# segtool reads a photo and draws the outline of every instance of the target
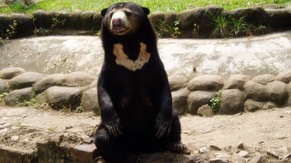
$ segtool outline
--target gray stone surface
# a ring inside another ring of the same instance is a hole
[[[277,75],[278,73],[287,71],[291,69],[291,32],[276,33],[263,36],[232,39],[217,39],[213,40],[203,39],[158,39],[158,46],[161,58],[164,63],[167,72],[169,76],[176,75],[183,75],[189,79],[195,76],[206,74],[214,74],[226,77],[237,74],[243,74],[252,77],[263,74]],[[8,67],[21,67],[28,71],[34,71],[47,74],[58,73],[70,73],[76,71],[84,71],[96,76],[100,71],[103,60],[103,50],[101,46],[101,42],[98,37],[90,36],[50,36],[46,37],[38,37],[13,40],[8,40],[4,46],[0,46],[0,69]]]

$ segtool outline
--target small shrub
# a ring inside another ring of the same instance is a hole
[[[4,98],[9,94],[6,92],[2,93],[0,95],[0,105],[4,105]]]
[[[159,37],[163,37],[169,35],[173,38],[177,38],[181,33],[179,29],[179,27],[180,21],[175,21],[173,26],[172,26],[168,24],[163,21],[161,22],[160,22],[157,28],[157,32]]]
[[[209,105],[215,114],[216,113],[219,111],[221,102],[222,94],[222,90],[221,90],[217,92],[215,97],[213,98],[209,101]]]
[[[81,105],[77,107],[75,111],[77,113],[82,113],[84,110],[83,106]]]
[[[213,19],[213,23],[215,27],[215,28],[212,34],[214,37],[219,36],[224,37],[228,37],[229,35],[229,29],[230,27],[229,23],[230,23],[227,17],[226,16],[218,15],[219,16],[214,16]]]
[[[57,28],[58,25],[64,25],[66,20],[66,19],[61,20],[57,17],[59,16],[58,14],[56,17],[52,18],[52,22],[53,22],[51,26],[51,29],[53,29]]]
[[[194,38],[199,38],[199,25],[196,24],[196,22],[193,26],[193,28],[192,33]]]
[[[10,24],[8,28],[4,31],[1,31],[0,36],[0,44],[2,44],[6,41],[4,40],[8,40],[14,36],[17,32],[17,29],[16,31],[17,23],[15,19],[12,24]]]

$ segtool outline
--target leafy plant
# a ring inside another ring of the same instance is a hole
[[[83,106],[81,105],[77,107],[75,111],[77,113],[82,113],[84,110]]]
[[[59,16],[58,14],[56,17],[52,18],[52,22],[53,22],[51,26],[51,29],[55,29],[58,25],[64,25],[64,24],[66,20],[66,19],[61,20],[57,17]]]
[[[209,101],[209,104],[214,113],[217,113],[219,111],[221,102],[222,94],[222,90],[219,90],[216,94],[216,96]]]
[[[179,30],[179,25],[180,21],[175,21],[173,26],[170,25],[163,21],[161,21],[158,26],[157,29],[158,29],[157,32],[159,37],[163,37],[169,35],[173,38],[179,37],[177,36],[181,34]]]
[[[224,38],[242,36],[250,36],[255,34],[259,34],[266,33],[264,32],[268,29],[263,25],[260,25],[256,26],[245,21],[245,17],[240,17],[242,18],[236,19],[234,18],[229,15],[212,15],[213,17],[213,24],[215,28],[214,29],[212,33],[212,37],[222,37]]]
[[[249,26],[245,21],[245,17],[241,17],[241,18],[237,20],[233,18],[231,18],[232,27],[231,32],[233,34],[236,36],[237,36],[242,33],[244,33],[247,29],[248,31]]]
[[[9,94],[6,92],[2,93],[0,95],[0,105],[4,103],[4,98]]]
[[[56,125],[51,126],[50,128],[46,129],[51,132],[55,132],[57,130],[58,126]]]
[[[216,35],[223,37],[228,37],[229,35],[229,25],[230,27],[229,23],[230,23],[227,17],[222,15],[216,15],[218,16],[213,16],[213,23],[215,27],[215,28],[212,34],[214,36],[218,36]]]
[[[8,28],[3,32],[4,31],[1,31],[0,36],[0,44],[3,44],[5,40],[7,40],[11,38],[16,34],[17,30],[16,31],[17,23],[15,19],[12,24],[10,24]]]
[[[196,23],[192,26],[194,26],[193,29],[192,33],[194,38],[198,38],[199,36],[199,25],[196,24]]]
[[[58,18],[58,14],[57,16],[52,18],[52,23],[50,29],[46,29],[41,27],[39,28],[36,27],[35,23],[35,19],[33,19],[34,31],[33,30],[34,36],[39,36],[39,35],[43,36],[48,34],[50,31],[51,30],[55,29],[56,28],[60,25],[64,25],[64,24],[66,20],[66,19],[61,20],[61,19]]]

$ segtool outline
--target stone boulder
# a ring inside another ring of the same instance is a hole
[[[166,24],[172,27],[175,26],[175,22],[177,21],[177,13],[175,12],[169,12],[165,14],[164,21]]]
[[[73,29],[78,30],[81,28],[81,24],[80,21],[81,23],[81,19],[80,15],[83,13],[80,11],[77,11],[73,12],[70,16],[71,21],[70,22],[70,27]]]
[[[9,88],[8,84],[8,81],[6,80],[4,80],[0,79],[0,94],[8,91],[8,86]]]
[[[269,101],[274,102],[280,105],[284,104],[288,98],[287,86],[284,82],[278,81],[276,81],[270,82],[265,85],[252,81],[248,81],[244,86],[246,95],[247,94],[247,99],[252,99],[258,101]]]
[[[8,81],[9,87],[9,88],[13,90],[15,89],[19,89],[23,88],[30,87],[35,83],[37,82],[45,76],[45,75],[40,73],[34,72],[25,72],[13,78]]]
[[[266,85],[269,93],[268,95],[269,95],[268,101],[274,102],[280,105],[283,105],[286,101],[287,100],[289,95],[288,96],[287,86],[284,82],[278,81],[274,81],[272,82],[271,82]]]
[[[179,115],[185,114],[187,111],[188,106],[187,99],[188,98],[189,90],[183,88],[172,92],[172,96],[173,108],[176,109]]]
[[[214,116],[215,113],[214,113],[212,108],[207,104],[203,105],[198,109],[197,114],[203,116],[207,117],[211,117]]]
[[[97,12],[94,11],[85,11],[80,14],[81,23],[80,21],[81,25],[81,29],[86,30],[91,30],[93,21],[94,14]]]
[[[194,8],[196,9],[186,10],[181,12],[177,14],[177,19],[180,20],[179,27],[181,33],[180,37],[187,38],[191,38],[198,33],[200,33],[199,28],[198,29],[194,29],[196,25],[197,26],[199,27],[200,21],[200,19],[205,11],[205,9],[203,8]],[[192,31],[197,30],[196,33],[196,34]]]
[[[246,94],[240,90],[238,89],[228,89],[222,91],[221,100],[220,108],[218,113],[221,114],[235,114],[244,111],[244,103],[246,98]]]
[[[188,107],[187,112],[191,114],[197,114],[198,109],[203,105],[208,104],[209,104],[209,102],[214,96],[215,98],[216,92],[206,91],[195,91],[190,93],[189,93],[187,101],[188,105]]]
[[[236,75],[232,75],[226,80],[224,84],[223,89],[238,89],[243,90],[243,87],[246,82],[250,80],[250,77],[242,74],[238,74]]]
[[[34,22],[34,27],[37,28],[39,28],[50,29],[53,22],[52,19],[48,19],[50,13],[46,11],[42,10],[38,10],[32,13],[34,19],[33,24]]]
[[[80,106],[82,93],[81,88],[75,87],[66,87],[58,86],[54,86],[49,88],[44,92],[39,96],[41,96],[42,102],[47,102],[52,108],[57,110],[69,108],[73,110]]]
[[[11,92],[7,95],[5,96],[4,100],[6,105],[11,106],[15,106],[22,102],[31,100],[32,97],[33,99],[33,91],[31,87],[27,88],[26,88],[15,90]]]
[[[98,101],[97,93],[97,89],[98,88],[94,87],[92,88],[91,88],[83,92],[81,100],[81,104],[85,112],[86,111],[93,111],[96,115],[100,115],[100,109]]]
[[[91,30],[100,30],[102,21],[102,17],[103,18],[101,14],[99,13],[95,13],[93,17],[93,19],[92,26],[95,28]]]
[[[287,106],[291,106],[291,82],[287,85],[288,99],[285,105]]]
[[[7,67],[9,68],[4,68],[0,70],[0,78],[5,79],[11,79],[27,71],[22,68],[16,67]]]
[[[211,36],[214,30],[215,26],[213,22],[213,20],[217,15],[221,15],[224,9],[222,7],[213,5],[212,5],[205,7],[205,12],[203,12],[202,16],[199,21],[199,37],[203,37],[203,38],[207,37],[207,38]]]
[[[95,78],[91,75],[85,72],[72,72],[74,73],[66,74],[56,74],[50,75],[42,79],[38,82],[33,85],[33,88],[36,94],[38,94],[42,92],[50,87],[55,86],[59,86],[76,87],[80,87],[85,86],[93,82]]]
[[[165,17],[165,13],[160,11],[157,11],[153,13],[152,14],[149,18],[154,28],[158,31],[160,30],[161,24],[162,23],[164,22]]]
[[[266,84],[275,80],[275,76],[270,74],[261,74],[263,75],[259,75],[253,78],[252,81],[256,82],[263,85],[267,85]]]
[[[278,106],[274,103],[270,102],[263,102],[257,101],[250,99],[249,99],[245,101],[244,106],[244,110],[247,112],[254,112],[258,110],[267,110],[271,109],[275,107],[276,107]]]
[[[249,81],[245,83],[244,87],[244,91],[246,94],[248,99],[253,99],[259,101],[265,101],[269,98],[268,95],[268,91],[266,86],[253,81]]]
[[[195,91],[199,90],[206,91],[216,91],[221,90],[224,84],[224,80],[221,76],[217,75],[201,75],[199,76],[198,76],[189,81],[187,88],[191,91]]]
[[[53,28],[57,28],[60,29],[58,28],[66,29],[71,27],[69,26],[71,21],[70,17],[71,13],[63,11],[57,11],[56,14],[56,18],[59,22],[63,22],[62,23],[58,23],[54,25],[55,27]]]
[[[287,71],[279,73],[276,77],[276,80],[281,81],[287,84],[291,81],[291,71]]]
[[[244,18],[245,21],[250,24],[257,25],[266,25],[268,16],[266,12],[263,8],[257,7],[259,8],[239,8],[232,10],[229,12],[232,17],[236,19]]]
[[[176,153],[166,152],[160,152],[162,153],[146,154],[140,156],[142,161],[142,162],[147,163],[201,163],[204,161],[198,157],[200,156],[194,155],[185,155]]]
[[[268,16],[268,23],[271,28],[276,29],[284,30],[286,29],[290,29],[291,23],[291,21],[285,21],[287,20],[291,20],[291,14],[290,9],[267,9],[266,12]]]
[[[169,78],[169,82],[171,90],[171,91],[175,91],[181,89],[181,88],[185,88],[187,85],[187,78],[184,76],[180,75],[176,75],[174,76],[170,76]]]
[[[19,13],[14,13],[10,15],[12,18],[14,22],[15,20],[17,24],[16,27],[17,33],[26,34],[31,34],[33,29],[34,29],[33,26],[33,17],[31,15]]]

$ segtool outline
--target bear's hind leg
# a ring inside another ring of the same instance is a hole
[[[122,142],[121,138],[115,138],[109,135],[109,133],[103,128],[99,129],[98,129],[95,135],[95,144],[97,148],[97,156],[101,156],[107,163],[137,163],[139,162],[139,158],[135,155],[126,149],[128,148],[124,142]]]
[[[187,149],[186,145],[184,145],[181,141],[181,126],[179,118],[176,112],[173,112],[173,119],[171,129],[169,134],[166,138],[166,149],[171,151],[174,152],[178,153],[189,154],[189,150]]]

